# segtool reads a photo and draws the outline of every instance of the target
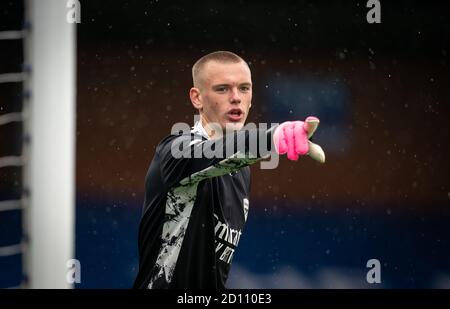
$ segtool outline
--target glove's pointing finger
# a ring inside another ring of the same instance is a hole
[[[325,154],[322,148],[318,145],[309,141],[308,140],[309,147],[309,151],[308,155],[315,160],[321,163],[324,163],[325,161]]]
[[[306,131],[309,139],[312,135],[313,135],[317,128],[320,122],[321,121],[317,118],[312,116],[308,116],[310,117],[307,117],[304,123],[304,128]]]

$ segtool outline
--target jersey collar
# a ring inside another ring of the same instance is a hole
[[[193,133],[199,134],[200,135],[206,138],[206,139],[210,139],[206,131],[202,125],[200,120],[198,121],[196,121],[191,131]]]

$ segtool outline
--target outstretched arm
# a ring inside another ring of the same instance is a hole
[[[289,160],[298,160],[299,156],[308,155],[320,162],[325,162],[325,156],[321,147],[309,141],[319,123],[319,119],[315,117],[309,117],[304,121],[292,121],[284,122],[267,130],[255,129],[245,129],[225,135],[220,139],[202,140],[195,136],[184,135],[170,139],[160,145],[161,165],[161,173],[165,181],[174,184],[187,177],[201,179],[219,176],[236,171],[246,166],[256,163],[274,153],[281,154],[286,154]]]

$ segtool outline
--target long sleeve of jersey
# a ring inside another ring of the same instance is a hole
[[[266,130],[254,129],[250,130],[243,130],[227,134],[221,138],[208,140],[201,136],[194,134],[184,134],[176,136],[172,135],[162,141],[158,147],[157,152],[161,157],[161,173],[164,178],[163,180],[171,186],[186,177],[213,177],[220,176],[221,173],[227,173],[234,172],[245,166],[251,165],[269,155],[273,147],[272,135],[273,129]],[[202,170],[203,174],[196,174]]]

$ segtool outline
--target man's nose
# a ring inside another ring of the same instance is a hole
[[[240,103],[241,101],[240,95],[238,89],[236,88],[232,88],[231,95],[230,99],[231,103]]]

